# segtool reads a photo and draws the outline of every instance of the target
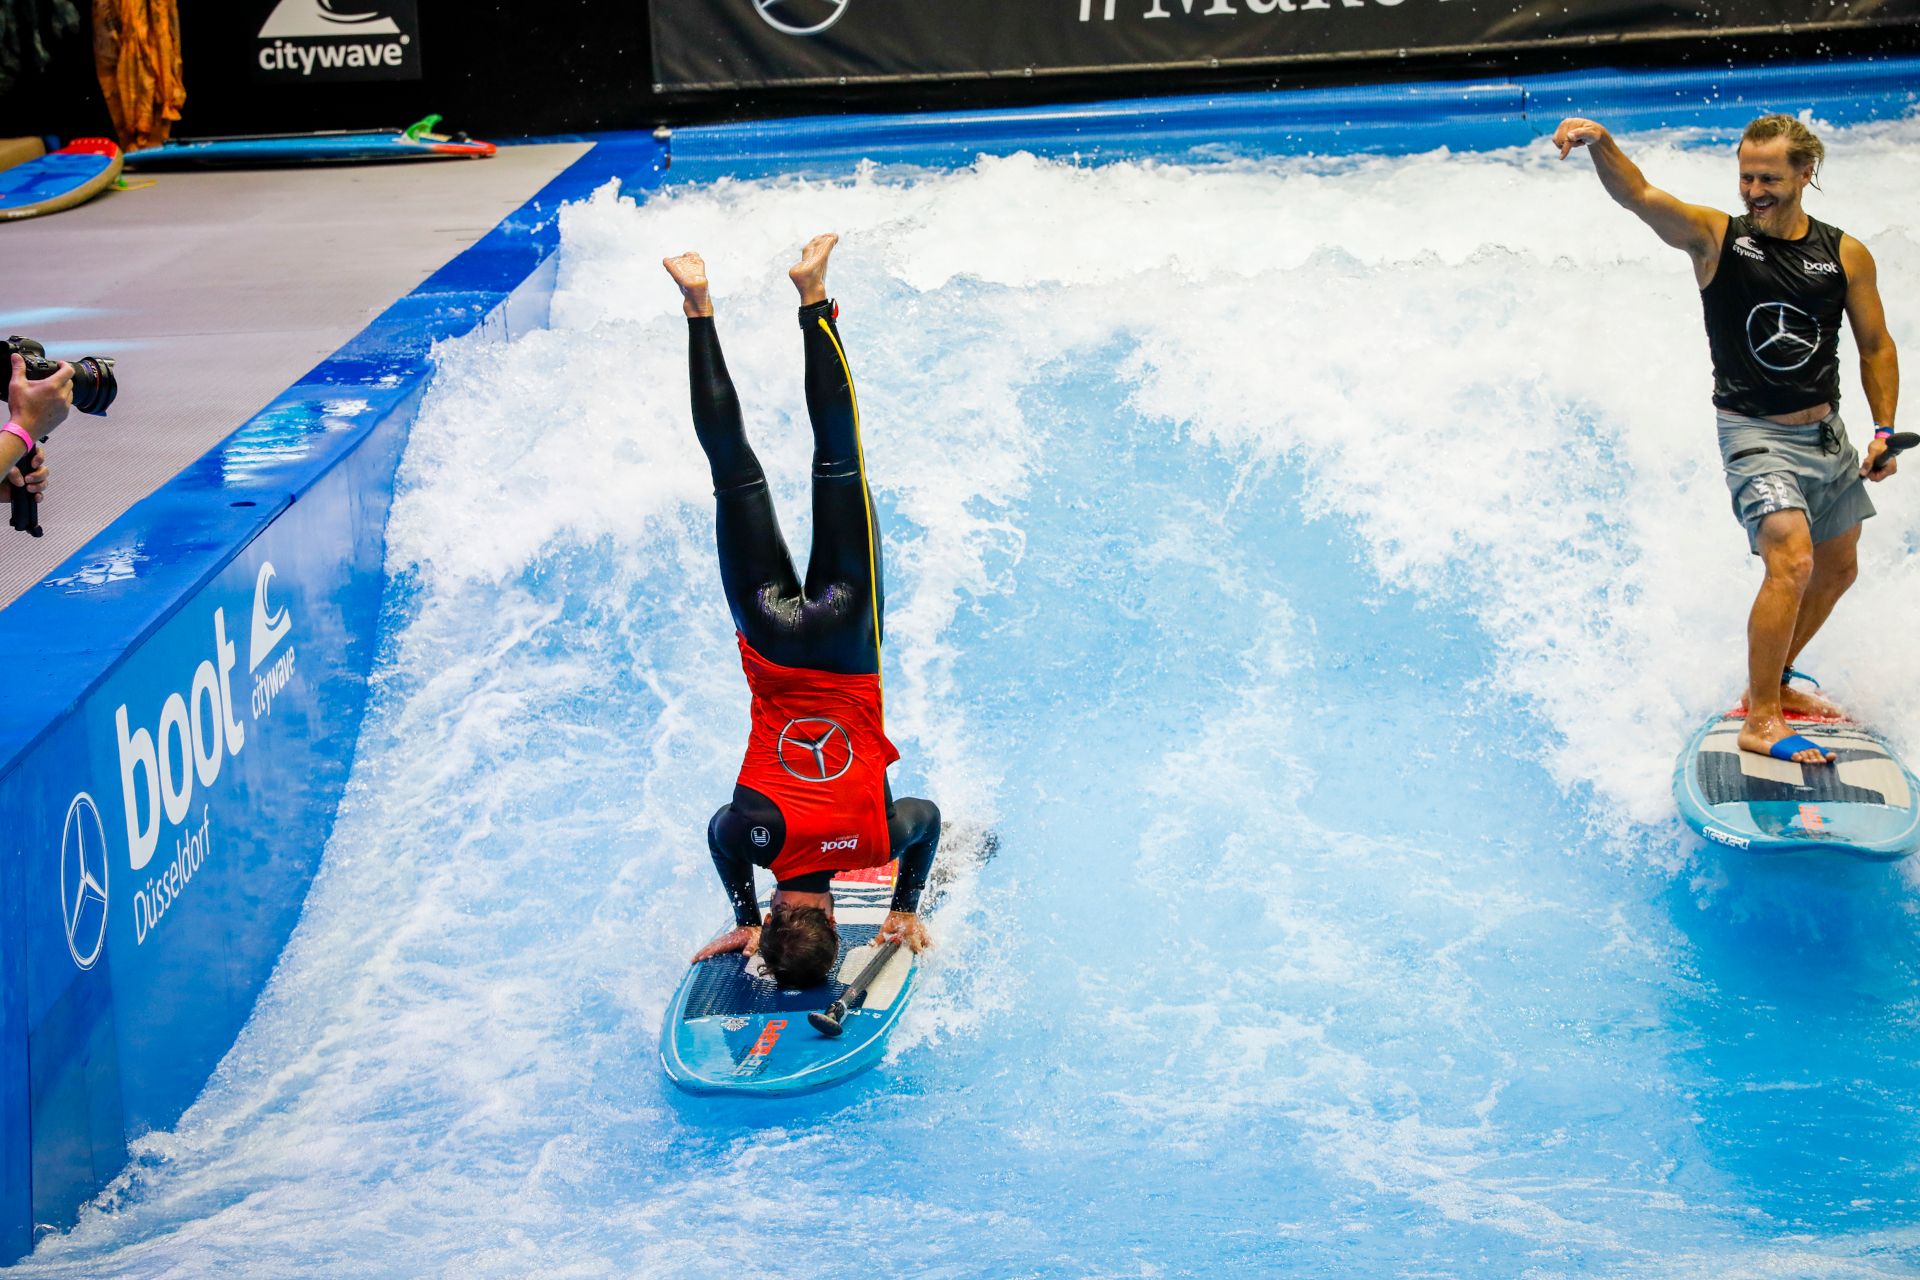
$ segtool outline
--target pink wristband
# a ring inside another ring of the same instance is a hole
[[[21,461],[30,461],[34,451],[38,445],[29,432],[17,423],[9,421],[5,424],[4,433],[13,435],[22,441],[26,447],[26,453]]]

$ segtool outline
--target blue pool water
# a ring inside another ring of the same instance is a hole
[[[507,344],[449,343],[399,478],[381,673],[349,797],[299,932],[241,1042],[177,1130],[143,1139],[131,1170],[18,1272],[34,1276],[1172,1276],[1895,1276],[1920,1271],[1920,956],[1907,867],[1756,862],[1699,845],[1672,817],[1667,775],[1686,729],[1734,696],[1753,566],[1730,516],[1708,430],[1705,346],[1685,262],[1604,199],[1585,162],[1546,152],[1074,166],[1014,155],[951,172],[875,169],[843,182],[782,179],[669,189],[642,207],[605,192],[567,212],[553,327]],[[679,1096],[657,1069],[656,1025],[686,958],[726,915],[700,837],[739,760],[746,701],[714,568],[708,479],[686,418],[683,325],[659,258],[699,247],[713,270],[723,339],[794,546],[804,546],[807,443],[786,263],[815,230],[842,232],[834,273],[888,543],[890,730],[904,752],[896,788],[935,797],[956,825],[935,953],[886,1065],[832,1093],[753,1105]],[[1920,505],[1900,481],[1880,489],[1860,588],[1807,658],[1832,689],[1914,749],[1920,676],[1885,657],[1920,626]],[[1836,131],[1826,193],[1811,205],[1873,246],[1899,340],[1915,334],[1901,284],[1919,277],[1920,124]],[[1733,202],[1728,153],[1678,134],[1628,139],[1655,181],[1700,201]]]

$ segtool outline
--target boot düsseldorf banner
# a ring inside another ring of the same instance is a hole
[[[651,0],[656,90],[663,91],[1072,73],[1157,67],[1211,67],[1547,47],[1561,45],[1890,25],[1920,19],[1919,0],[1420,0]]]

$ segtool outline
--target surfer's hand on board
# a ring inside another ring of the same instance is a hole
[[[1567,118],[1560,123],[1552,139],[1559,151],[1560,158],[1565,159],[1572,149],[1598,141],[1607,136],[1606,129],[1595,121],[1582,118]]]
[[[697,952],[692,959],[694,963],[732,952],[739,952],[749,957],[756,952],[760,929],[753,926],[740,926],[711,942]]]
[[[877,940],[881,944],[900,942],[917,954],[933,944],[924,924],[914,912],[891,911],[881,926]]]

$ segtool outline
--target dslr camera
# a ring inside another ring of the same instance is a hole
[[[118,389],[111,358],[88,355],[72,360],[73,374],[71,382],[73,408],[90,415],[103,415],[115,399]],[[58,372],[59,362],[47,357],[44,346],[37,341],[15,335],[0,343],[0,361],[4,361],[10,377],[12,355],[20,355],[24,363],[24,376],[31,381],[45,379]],[[12,494],[9,527],[40,537],[43,532],[38,520],[36,499],[21,485]]]
[[[113,371],[114,359],[89,355],[73,359],[72,407],[82,413],[96,416],[105,414],[117,395],[117,382]],[[44,346],[38,341],[15,335],[7,338],[0,346],[0,358],[10,369],[10,357],[15,354],[22,356],[25,364],[25,376],[30,380],[44,379],[57,372],[59,362],[47,357]]]

